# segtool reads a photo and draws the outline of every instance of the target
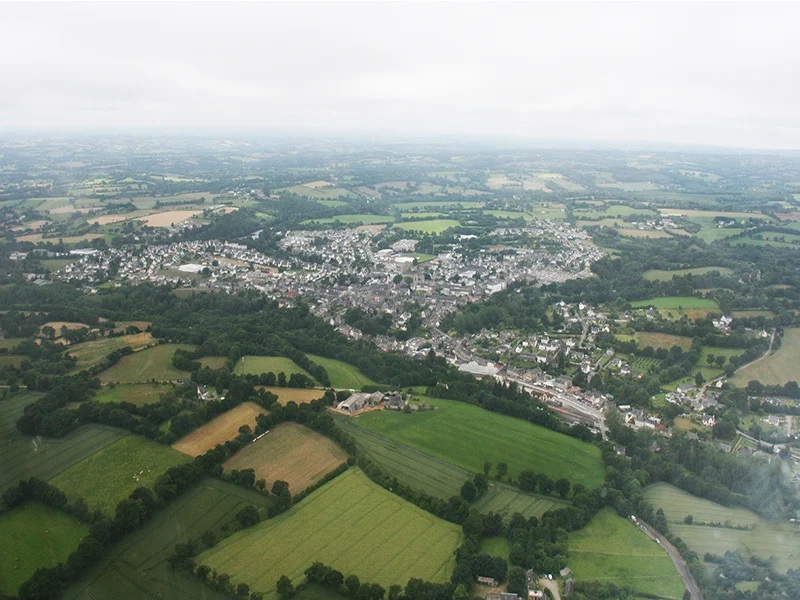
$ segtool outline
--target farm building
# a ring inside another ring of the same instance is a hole
[[[479,583],[490,586],[491,587],[495,587],[499,584],[498,583],[494,578],[488,577],[478,576],[477,579],[478,583]]]
[[[344,412],[356,412],[368,406],[375,406],[383,400],[383,394],[379,392],[369,393],[363,393],[359,392],[351,394],[348,398],[337,405],[337,410]]]
[[[520,600],[520,597],[516,593],[500,592],[489,592],[485,597],[486,600]]]
[[[384,395],[384,406],[389,409],[401,410],[405,407],[405,403],[402,398],[401,394],[397,392],[392,392]]]

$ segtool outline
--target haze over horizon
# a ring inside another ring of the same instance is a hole
[[[582,141],[590,144],[642,142],[762,149],[800,149],[800,78],[800,47],[792,41],[800,15],[799,4],[521,3],[242,3],[9,3],[0,6],[0,131],[30,131],[151,133],[160,131],[257,133],[271,131],[413,137],[457,136]]]

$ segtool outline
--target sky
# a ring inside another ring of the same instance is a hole
[[[331,134],[407,138],[455,137],[577,141],[585,144],[644,141],[762,149],[800,149],[800,44],[796,43],[800,3],[553,3],[449,2],[263,3],[149,2],[57,3],[0,1],[0,131],[263,133]]]

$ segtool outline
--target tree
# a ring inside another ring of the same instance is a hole
[[[474,484],[469,479],[462,485],[460,493],[462,498],[468,502],[474,501],[477,495],[477,492]]]
[[[295,595],[295,590],[291,580],[285,575],[282,575],[279,579],[276,585],[276,589],[278,596],[282,599],[286,599],[290,598]]]
[[[698,387],[702,386],[702,385],[705,381],[704,377],[700,371],[698,371],[695,376],[695,382]]]
[[[360,582],[358,577],[354,574],[347,577],[344,584],[352,596],[355,596],[358,592],[360,588]]]
[[[245,583],[239,583],[237,586],[236,591],[237,595],[243,598],[247,597],[249,593],[249,585]]]
[[[508,471],[508,467],[506,463],[502,462],[504,463],[498,463],[496,466],[497,479],[502,479],[506,475]]]
[[[517,594],[523,598],[527,592],[527,582],[525,572],[521,567],[515,566],[510,569],[508,573],[508,583],[507,588],[508,592]]]
[[[571,488],[571,483],[566,478],[561,478],[555,482],[554,486],[556,491],[560,496],[562,498],[566,498]]]
[[[253,505],[248,505],[235,514],[242,528],[247,528],[256,524],[261,520],[257,509]]]
[[[469,600],[469,592],[464,584],[460,584],[454,589],[452,596],[452,600]]]
[[[488,476],[491,470],[491,468],[492,464],[489,462],[485,462],[483,468],[484,474]]]

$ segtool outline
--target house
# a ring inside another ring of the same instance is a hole
[[[392,392],[385,395],[383,400],[385,408],[395,410],[401,410],[405,407],[405,403],[402,398],[401,394],[397,392]]]
[[[537,600],[542,599],[545,597],[543,591],[539,590],[529,590],[528,595],[529,600],[533,600],[533,599]]]
[[[563,578],[565,578],[573,574],[569,567],[564,567],[566,568],[561,569],[559,575]]]
[[[499,584],[498,583],[494,578],[488,577],[478,576],[477,579],[478,583],[480,583],[491,587],[495,587]]]
[[[558,389],[562,390],[566,390],[572,387],[572,378],[564,375],[560,375],[553,380],[553,386]]]
[[[485,597],[486,600],[520,600],[520,598],[517,594],[513,593],[503,592],[489,592]]]

